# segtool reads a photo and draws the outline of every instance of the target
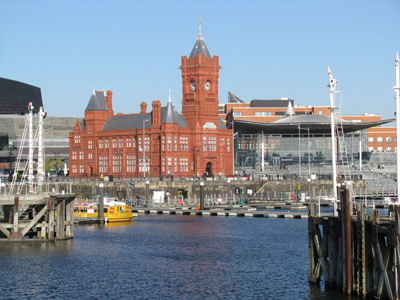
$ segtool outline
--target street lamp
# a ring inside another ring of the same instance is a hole
[[[232,117],[232,121],[226,121],[226,123],[230,123],[231,125],[233,135],[232,136],[232,174],[235,174],[235,160],[234,151],[235,147],[234,138],[235,140],[234,124],[233,115]]]
[[[200,149],[193,149],[194,163],[194,178],[196,179],[198,177],[197,162],[197,158],[200,152]]]
[[[145,122],[149,121],[147,120],[149,119],[143,119],[143,140],[142,144],[143,152],[143,162],[142,166],[143,168],[143,176],[145,179],[146,175],[146,167],[145,150]]]

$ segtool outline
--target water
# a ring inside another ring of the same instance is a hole
[[[309,285],[307,226],[307,220],[254,218],[153,215],[141,215],[131,223],[119,224],[80,226],[75,226],[75,239],[48,243],[24,243],[0,244],[0,299],[191,299],[350,299],[340,293]]]

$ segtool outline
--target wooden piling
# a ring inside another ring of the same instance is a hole
[[[340,184],[338,193],[340,200],[340,207],[338,217],[332,216],[317,217],[315,204],[310,206],[308,223],[310,278],[310,283],[319,283],[322,274],[325,278],[325,287],[341,289],[345,294],[354,294],[364,297],[380,299],[400,299],[400,265],[400,206],[393,207],[394,217],[381,216],[378,210],[372,210],[371,215],[366,215],[366,210],[361,203],[353,210],[351,185]],[[320,229],[321,224],[323,229],[323,236]]]

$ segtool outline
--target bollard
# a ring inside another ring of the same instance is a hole
[[[204,210],[204,182],[200,182],[200,210]]]
[[[100,190],[99,197],[99,202],[98,215],[100,222],[103,222],[104,220],[104,185],[105,184],[101,183],[99,185]]]

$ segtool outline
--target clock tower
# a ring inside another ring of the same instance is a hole
[[[183,56],[181,59],[181,64],[180,68],[182,72],[182,112],[187,122],[188,126],[193,129],[212,128],[219,128],[218,106],[219,102],[218,97],[218,83],[220,66],[219,65],[219,56],[211,56],[205,44],[204,39],[201,33],[201,22],[199,25],[199,33],[192,51],[189,57]]]

